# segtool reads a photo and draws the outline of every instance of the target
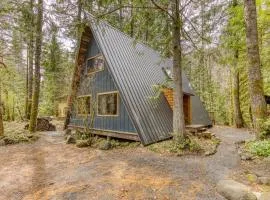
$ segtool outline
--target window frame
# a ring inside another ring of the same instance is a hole
[[[105,66],[105,61],[104,56],[100,53],[96,55],[88,58],[87,57],[86,64],[87,75],[91,75],[104,70]],[[88,61],[99,57],[102,57],[103,59],[103,65],[102,69],[91,72],[88,72]]]
[[[91,94],[87,95],[80,95],[76,97],[76,102],[78,98],[90,97],[90,106],[91,106],[91,102],[92,96]],[[91,114],[91,107],[90,108],[90,112],[88,115],[88,113],[86,114],[82,114],[78,113],[78,108],[76,108],[76,115],[79,116],[90,116]]]
[[[100,117],[118,117],[119,115],[119,107],[120,103],[118,102],[120,102],[119,95],[119,91],[111,91],[107,92],[97,93],[97,116]],[[107,115],[99,114],[99,96],[103,95],[107,95],[105,94],[116,94],[117,96],[117,101],[116,106],[117,104],[116,113],[115,115]]]

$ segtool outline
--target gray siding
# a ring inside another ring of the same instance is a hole
[[[77,96],[84,95],[91,95],[92,100],[95,101],[98,92],[99,93],[114,91],[118,91],[113,81],[109,72],[106,63],[104,70],[99,72],[95,73],[93,77],[86,76],[86,70],[83,72]],[[98,129],[107,130],[117,131],[128,132],[136,133],[137,132],[133,125],[133,124],[121,99],[121,96],[119,92],[119,116],[106,116],[102,117],[96,115],[94,119],[94,128]],[[87,58],[92,57],[100,53],[100,52],[95,41],[91,39],[87,53]],[[71,125],[82,126],[85,124],[84,119],[86,117],[76,116],[74,111],[70,123]],[[88,119],[88,124],[90,121]]]

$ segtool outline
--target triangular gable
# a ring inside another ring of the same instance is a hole
[[[150,99],[156,94],[152,86],[164,82],[164,74],[160,63],[162,59],[158,53],[142,44],[138,43],[135,44],[133,39],[118,30],[103,22],[99,22],[91,21],[91,28],[94,36],[106,60],[110,72],[121,94],[124,103],[133,121],[143,144],[148,144],[171,137],[172,127],[172,112],[164,97],[163,96],[157,100]]]

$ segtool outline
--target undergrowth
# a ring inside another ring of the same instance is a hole
[[[39,135],[37,134],[31,134],[27,131],[23,131],[19,132],[18,131],[16,132],[6,132],[5,135],[0,138],[0,139],[2,142],[2,144],[7,145],[13,144],[24,143],[36,141],[39,137]]]
[[[262,140],[263,139],[270,138],[270,118],[269,118],[263,122],[261,126],[261,132],[260,136]]]
[[[164,154],[168,153],[169,154],[183,155],[188,154],[202,154],[206,152],[215,152],[218,145],[219,145],[220,141],[216,138],[209,139],[199,138],[195,136],[189,136],[189,138],[184,141],[180,143],[178,143],[174,140],[167,140],[152,144],[146,147],[150,150],[157,153]]]
[[[81,148],[82,147],[86,147],[101,148],[105,146],[107,142],[108,142],[106,137],[104,137],[94,136],[88,133],[78,132],[76,134],[76,146]],[[114,148],[118,148],[129,147],[131,148],[139,146],[141,144],[138,142],[130,141],[118,139],[111,139],[110,142],[110,149]]]
[[[270,156],[270,140],[268,140],[264,139],[266,140],[254,141],[253,141],[246,143],[245,148],[246,146],[246,150],[255,155],[260,156],[266,157]]]

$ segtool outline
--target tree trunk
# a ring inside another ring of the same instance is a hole
[[[2,109],[3,111],[2,104],[2,100],[1,96],[2,92],[2,85],[1,76],[0,78],[0,136],[3,136],[4,134],[4,128],[3,124]]]
[[[235,68],[233,76],[234,82],[234,114],[235,126],[238,128],[242,128],[244,125],[242,114],[240,107],[240,91],[239,76],[238,61],[238,57],[239,51],[237,50],[235,50],[234,61],[234,68]]]
[[[170,4],[172,4],[173,24],[173,80],[175,88],[174,93],[174,98],[173,119],[173,124],[174,138],[176,141],[181,143],[185,137],[185,124],[184,120],[183,101],[182,77],[182,65],[181,60],[182,62],[181,47],[181,25],[182,27],[179,11],[179,0],[175,0]]]
[[[64,125],[64,130],[67,129],[70,119],[72,110],[72,106],[76,95],[80,80],[81,66],[78,66],[77,62],[75,65],[72,81],[71,92],[71,93],[68,98],[67,107],[67,112]],[[78,52],[79,44],[80,46],[81,30],[80,31],[81,23],[81,19],[82,7],[81,0],[78,0],[77,3],[77,9],[78,7],[77,16],[77,21],[78,25],[77,30],[77,47],[76,52]]]
[[[29,56],[28,61],[29,59],[28,74],[28,102],[26,118],[29,119],[30,119],[31,107],[32,102],[33,88],[33,69],[34,51],[34,38],[33,31],[30,31],[29,34]],[[30,24],[34,26],[34,19],[33,2],[35,0],[30,0],[31,20],[30,18]]]
[[[260,125],[261,121],[266,117],[266,104],[264,96],[262,76],[261,73],[260,59],[258,43],[257,21],[256,6],[256,0],[244,0],[244,6],[246,29],[247,56],[248,58],[248,70],[249,88],[251,108],[253,119],[254,129],[257,138],[259,138],[260,132]]]
[[[36,37],[35,56],[35,71],[34,84],[34,88],[32,100],[31,113],[30,117],[29,130],[31,132],[35,132],[37,120],[38,110],[39,99],[40,87],[40,67],[41,53],[42,39],[42,35],[43,15],[43,0],[38,0],[37,14],[36,33]]]
[[[28,78],[29,72],[29,44],[27,47],[27,57],[26,72],[26,78],[25,76],[26,80],[25,87],[26,91],[25,96],[25,117],[27,120],[28,110],[28,106],[29,102],[28,104],[29,100],[28,95],[29,91],[28,93],[29,85],[29,76]]]
[[[134,11],[133,7],[131,7],[131,12],[130,10],[131,15],[130,30],[130,36],[133,37],[134,35],[134,26],[135,22],[134,17]],[[131,2],[131,5],[133,5],[133,0],[131,0],[130,4]]]
[[[9,98],[9,94],[8,90],[5,89],[4,91],[5,95],[5,112],[6,120],[9,121],[10,121],[11,118],[10,113]]]

